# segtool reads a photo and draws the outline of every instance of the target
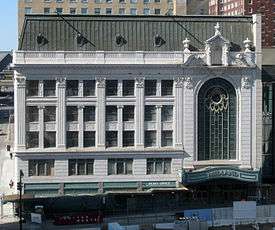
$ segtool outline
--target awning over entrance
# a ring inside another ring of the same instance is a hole
[[[221,179],[231,179],[240,181],[249,182],[255,183],[259,181],[259,170],[255,171],[249,170],[242,170],[238,168],[232,167],[227,167],[223,166],[225,167],[208,167],[201,170],[197,170],[189,172],[183,172],[183,184],[187,184],[198,183],[206,182],[210,180]]]

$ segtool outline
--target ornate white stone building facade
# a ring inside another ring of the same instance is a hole
[[[213,36],[206,40],[204,49],[192,52],[188,36],[183,42],[183,50],[173,51],[39,51],[18,50],[14,53],[15,85],[15,141],[14,150],[17,162],[17,170],[23,170],[25,192],[33,193],[37,196],[95,193],[113,190],[145,190],[151,188],[175,188],[184,183],[183,172],[199,171],[209,167],[232,167],[244,172],[257,172],[261,167],[261,140],[262,136],[261,117],[262,106],[260,17],[254,15],[252,28],[253,40],[245,39],[241,52],[230,50],[230,41],[223,37],[223,28],[218,22],[212,32]],[[212,126],[202,115],[204,111],[215,120]],[[232,99],[225,86],[233,89]],[[202,90],[208,83],[210,88],[203,93]],[[203,124],[204,126],[204,134],[199,134]],[[205,131],[213,126],[212,137],[210,131]],[[206,104],[212,115],[204,109]]]

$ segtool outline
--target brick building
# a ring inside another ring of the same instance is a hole
[[[209,14],[212,15],[250,15],[255,13],[262,14],[262,38],[263,46],[268,47],[275,46],[275,1],[273,0],[261,1],[263,0],[227,0],[223,1],[215,0],[209,0]]]

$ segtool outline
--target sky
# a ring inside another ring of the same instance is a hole
[[[17,0],[0,0],[0,51],[3,50],[8,50],[17,49]]]

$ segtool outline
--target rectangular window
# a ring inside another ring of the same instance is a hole
[[[27,133],[26,138],[26,147],[29,148],[38,148],[39,146],[39,132],[27,132],[26,135]]]
[[[134,136],[135,132],[133,131],[123,131],[123,147],[125,147],[134,146],[135,142],[134,140]]]
[[[137,0],[130,0],[131,5],[132,4],[136,4],[137,2]]]
[[[69,96],[78,96],[78,88],[79,88],[78,84],[78,80],[68,80],[66,83],[66,95]]]
[[[78,132],[76,131],[67,131],[67,147],[78,147]]]
[[[155,80],[145,80],[145,96],[155,96],[156,94],[157,85],[157,81]]]
[[[172,122],[173,120],[173,105],[163,105],[161,111],[161,116],[162,122]]]
[[[27,106],[26,111],[27,109],[27,122],[38,122],[39,120],[39,110],[37,106]]]
[[[123,121],[134,121],[135,115],[135,106],[131,105],[127,106],[124,106],[123,111]]]
[[[119,15],[124,15],[125,13],[125,8],[119,8]]]
[[[95,8],[94,11],[95,16],[96,15],[100,15],[100,13],[101,9],[99,8]]]
[[[135,81],[133,80],[123,80],[123,96],[134,96],[135,86]]]
[[[43,93],[44,97],[53,96],[57,95],[56,94],[56,81],[54,80],[44,80],[43,91]]]
[[[107,80],[106,83],[106,96],[117,96],[118,81],[116,80]]]
[[[78,120],[78,107],[76,106],[67,106],[66,111],[66,116],[67,122],[79,121]]]
[[[168,96],[173,95],[173,80],[162,80],[161,83],[161,95],[164,96]]]
[[[70,8],[70,14],[76,14],[76,8]]]
[[[169,146],[173,146],[173,131],[171,130],[167,131],[162,131],[161,136],[162,142],[162,146],[164,147]]]
[[[108,175],[118,175],[125,174],[123,175],[132,174],[132,168],[133,160],[131,159],[109,159],[108,162]]]
[[[54,160],[29,160],[28,162],[29,170],[28,168],[29,176],[53,176],[54,174]]]
[[[95,89],[96,83],[95,85],[95,80],[85,80],[83,81],[84,89],[84,96],[95,96]]]
[[[56,8],[56,13],[58,14],[62,14],[63,12],[63,8]]]
[[[81,8],[81,14],[88,14],[88,8]]]
[[[106,14],[108,15],[112,14],[112,8],[106,8]]]
[[[150,0],[143,0],[143,3],[146,4],[150,2]]]
[[[93,121],[95,121],[95,106],[85,106],[84,109],[84,122]]]
[[[94,160],[92,159],[69,159],[69,176],[76,175],[93,175],[94,167]]]
[[[38,96],[39,88],[39,81],[37,80],[30,80],[26,81],[26,88],[27,96]]]
[[[44,148],[52,148],[56,147],[56,132],[54,131],[45,131],[44,134]]]
[[[155,147],[156,145],[156,131],[145,131],[145,147]]]
[[[106,145],[107,149],[109,147],[117,147],[118,143],[117,136],[117,131],[106,131]]]
[[[50,14],[50,8],[44,8],[44,14]]]
[[[84,147],[94,147],[95,145],[95,131],[84,131]]]
[[[130,14],[133,15],[137,15],[137,9],[135,8],[131,8],[130,10]]]
[[[160,15],[161,11],[160,9],[155,9],[155,15]]]
[[[44,122],[55,122],[56,120],[56,107],[54,106],[46,106],[44,110]]]
[[[151,158],[147,159],[147,174],[170,174],[171,172],[171,158],[154,158],[150,159]]]
[[[116,122],[117,120],[117,106],[106,106],[106,122]]]
[[[31,14],[32,12],[32,8],[30,7],[25,7],[25,14]]]
[[[152,105],[146,105],[145,108],[145,115],[144,113],[145,117],[145,121],[156,121],[156,106]]]
[[[150,13],[150,9],[148,8],[144,8],[143,11],[144,16],[145,15],[149,15]]]

